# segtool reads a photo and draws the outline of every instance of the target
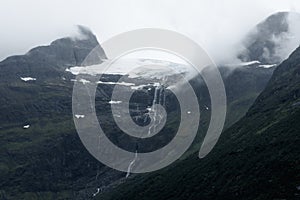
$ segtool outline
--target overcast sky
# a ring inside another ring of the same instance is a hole
[[[0,25],[1,29],[0,34],[0,60],[10,55],[21,54],[25,53],[34,46],[48,44],[53,40],[57,38],[74,34],[76,24],[81,24],[91,28],[101,42],[119,33],[133,29],[149,27],[164,28],[174,30],[189,36],[203,46],[214,59],[222,59],[232,48],[234,43],[238,41],[256,24],[271,14],[280,11],[300,11],[300,0],[176,0],[83,0],[2,0],[0,7]]]

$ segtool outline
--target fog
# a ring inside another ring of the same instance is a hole
[[[117,34],[134,29],[150,27],[170,29],[184,34],[198,42],[216,62],[224,62],[232,59],[236,51],[240,47],[236,45],[248,32],[252,27],[271,14],[280,11],[300,11],[300,0],[226,0],[222,1],[218,0],[180,0],[176,1],[172,0],[105,0],[87,0],[83,1],[75,0],[64,1],[58,0],[42,0],[38,1],[30,0],[25,1],[9,0],[2,0],[0,8],[1,25],[0,40],[0,61],[8,56],[18,54],[24,54],[30,49],[35,46],[49,44],[51,41],[64,36],[73,36],[77,33],[74,25],[79,24],[89,27],[97,36],[99,41],[104,41]]]
[[[281,44],[278,49],[276,53],[281,57],[281,61],[289,57],[288,56],[300,45],[300,17],[299,13],[290,13],[288,19],[288,21],[290,29],[289,31],[283,39],[285,41],[279,41],[279,44]]]

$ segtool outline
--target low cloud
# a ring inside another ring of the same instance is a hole
[[[49,44],[51,41],[61,37],[73,35],[77,32],[74,25],[81,24],[90,28],[97,36],[100,42],[104,41],[117,34],[134,29],[150,27],[174,30],[186,35],[199,43],[217,63],[221,63],[232,61],[235,57],[236,52],[242,47],[237,45],[240,40],[260,21],[273,13],[280,11],[300,11],[300,4],[299,0],[247,0],[243,1],[237,0],[228,0],[224,1],[214,0],[180,0],[175,2],[171,0],[159,1],[161,0],[130,0],[126,1],[120,0],[89,0],[85,1],[73,0],[65,1],[57,0],[27,1],[5,0],[1,2],[0,13],[1,20],[0,23],[1,28],[0,37],[0,61],[9,55],[22,54],[35,46]]]

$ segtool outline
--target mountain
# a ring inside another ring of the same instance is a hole
[[[71,113],[70,107],[67,109],[67,103],[70,103],[71,90],[72,84],[67,81],[71,76],[65,73],[65,69],[70,66],[80,65],[91,50],[97,46],[98,42],[95,36],[85,27],[79,25],[79,31],[83,39],[67,38],[59,39],[53,42],[48,46],[43,46],[32,49],[27,54],[19,56],[13,56],[6,59],[0,63],[0,82],[1,86],[0,93],[5,95],[0,100],[2,114],[0,118],[1,123],[0,130],[4,127],[6,122],[13,123],[26,123],[31,118],[48,117],[49,115],[62,117],[64,111],[68,109],[68,112]],[[105,55],[102,49],[102,54],[105,59]]]
[[[197,153],[191,155],[184,160],[180,161],[169,167],[156,172],[135,177],[112,189],[99,195],[97,199],[123,199],[138,200],[147,199],[170,199],[174,200],[181,199],[255,199],[300,199],[300,126],[299,122],[300,118],[300,48],[298,48],[282,64],[278,66],[266,88],[259,96],[246,115],[235,124],[224,132],[214,150],[206,157],[200,160]]]
[[[242,61],[246,62],[253,61],[258,61],[264,64],[278,64],[288,57],[287,56],[295,50],[300,42],[299,31],[298,27],[300,26],[300,13],[284,12],[279,12],[270,16],[262,22],[260,23],[252,30],[250,32],[243,41],[243,43],[245,50],[240,53],[239,57]]]
[[[8,57],[8,58],[1,62],[0,68],[1,70],[1,82],[7,81],[20,78],[20,76],[26,77],[27,76],[39,77],[41,79],[52,77],[59,77],[66,67],[73,66],[79,66],[83,61],[90,51],[98,45],[98,42],[95,35],[87,28],[82,26],[78,26],[78,29],[81,39],[71,38],[64,38],[53,41],[49,46],[42,46],[31,49],[26,55]],[[104,58],[106,57],[102,49],[102,54]]]
[[[1,140],[0,155],[0,199],[24,199],[43,198],[58,199],[77,194],[89,183],[94,181],[95,176],[100,167],[98,162],[90,155],[82,145],[74,127],[72,112],[72,92],[74,75],[65,71],[67,67],[80,65],[85,57],[99,44],[94,34],[85,27],[80,26],[79,30],[81,34],[80,39],[74,38],[64,38],[56,40],[48,46],[36,47],[24,55],[9,57],[0,63],[0,82],[1,88],[0,109],[2,114],[0,118],[0,134]],[[104,52],[100,50],[99,54],[105,58]]]
[[[27,54],[9,57],[0,63],[0,96],[0,108],[1,112],[0,125],[0,199],[91,199],[98,188],[104,189],[111,185],[117,185],[125,181],[126,174],[109,169],[92,157],[81,143],[74,126],[72,110],[72,93],[75,75],[69,72],[71,67],[87,67],[82,65],[84,58],[99,44],[95,35],[85,27],[80,26],[81,38],[64,38],[56,40],[47,46],[37,47],[31,50]],[[228,112],[226,124],[226,129],[243,116],[267,84],[275,68],[254,67],[250,66],[229,67],[224,66],[219,69],[224,80],[228,101]],[[110,99],[112,91],[122,75],[116,74],[105,74],[97,90],[96,108],[98,117],[105,122],[105,129],[111,140],[119,143],[122,148],[132,149],[132,139],[121,136],[122,132],[116,127],[112,117]],[[207,89],[201,78],[197,76],[190,80],[199,99],[202,117],[200,135],[195,146],[187,152],[184,158],[197,150],[204,132],[208,125],[210,114],[210,101]],[[152,105],[157,86],[150,84],[134,93],[130,107],[132,117],[136,119],[136,123],[140,123],[140,115],[146,112],[148,106]],[[174,132],[178,118],[176,111],[178,107],[171,94],[167,91],[166,104],[171,109],[171,124],[163,131],[162,135],[169,135]],[[137,77],[127,77],[128,83],[123,83],[124,90],[132,90],[132,84],[143,82]],[[150,148],[154,145],[161,145],[168,142],[167,138],[159,137],[157,143],[145,143],[144,148]],[[107,58],[103,49],[99,48],[98,57],[92,64],[98,64]],[[82,80],[81,84],[88,84],[87,80]],[[125,62],[123,67],[127,67]]]

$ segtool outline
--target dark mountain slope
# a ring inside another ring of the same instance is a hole
[[[228,128],[240,119],[247,112],[250,107],[254,102],[258,96],[264,89],[272,75],[275,68],[259,68],[261,67],[256,68],[252,66],[247,66],[245,67],[239,67],[235,69],[225,68],[220,68],[224,83],[226,91],[228,106],[226,123],[226,127]]]
[[[152,173],[133,178],[109,192],[101,194],[98,199],[128,199],[132,200],[153,199],[174,200],[193,199],[262,199],[300,199],[300,126],[299,122],[300,118],[300,81],[299,77],[300,71],[300,47],[292,55],[277,68],[268,86],[256,101],[244,118],[223,133],[215,149],[204,159],[199,160],[196,154],[165,169]]]

